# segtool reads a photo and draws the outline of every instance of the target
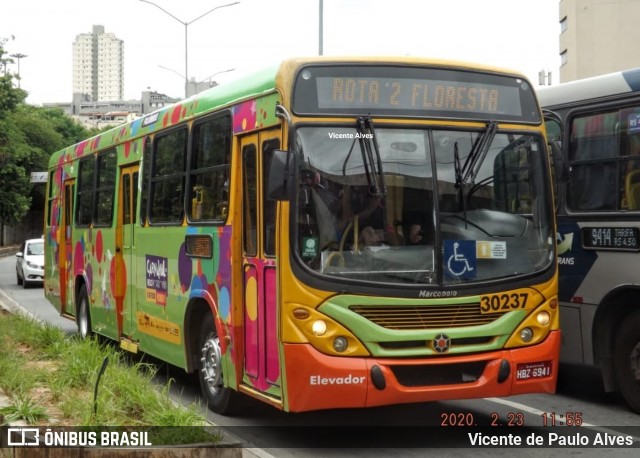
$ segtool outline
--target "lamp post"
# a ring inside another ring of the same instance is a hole
[[[323,56],[323,43],[324,15],[323,0],[319,0],[319,56]]]
[[[216,10],[222,8],[235,5],[239,3],[239,1],[215,7],[190,21],[184,21],[178,18],[157,4],[147,0],[139,0],[139,1],[150,4],[156,7],[184,26],[185,41],[185,97],[187,97],[188,87],[188,26],[207,15]]]
[[[20,73],[20,59],[28,57],[27,55],[21,53],[17,53],[15,54],[11,54],[10,57],[17,59],[18,73],[17,71],[18,88],[20,88],[20,78],[21,80]]]
[[[209,76],[198,82],[193,81],[191,82],[187,81],[187,88],[192,84],[194,88],[194,94],[198,92],[198,86],[208,80],[219,74],[234,71],[235,67],[230,69],[228,69],[216,72]],[[175,70],[158,64],[158,67],[172,72],[184,79],[184,76]],[[189,91],[187,90],[186,97],[190,96]]]

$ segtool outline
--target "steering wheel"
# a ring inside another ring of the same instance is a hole
[[[343,231],[338,249],[338,251],[334,251],[328,254],[328,255],[324,262],[324,268],[334,266],[344,267],[345,263],[344,255],[343,254],[348,236],[352,230],[354,233],[354,246],[358,246],[358,216],[356,215],[347,225]]]

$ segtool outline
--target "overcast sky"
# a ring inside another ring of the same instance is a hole
[[[270,65],[286,57],[319,55],[318,0],[240,0],[239,4],[218,9],[198,19],[200,15],[235,0],[152,0],[179,20],[177,20],[152,5],[135,0],[13,0],[2,2],[0,9],[0,38],[14,38],[4,45],[9,54],[21,53],[28,56],[20,60],[21,87],[29,92],[28,103],[70,102],[72,97],[72,44],[78,34],[91,32],[93,25],[101,25],[125,42],[125,99],[139,99],[142,91],[150,89],[175,97],[184,96],[185,49],[184,22],[195,21],[188,26],[188,75],[199,81],[208,80],[209,75],[229,69],[234,71],[218,74],[214,79],[222,83],[254,69]],[[489,64],[521,71],[537,86],[539,69],[553,72],[554,84],[558,81],[559,0],[324,0],[324,55],[406,55],[455,59]],[[18,72],[15,64],[9,67],[11,71]]]

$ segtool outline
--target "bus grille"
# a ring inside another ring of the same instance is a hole
[[[479,303],[430,306],[371,306],[355,305],[350,307],[351,310],[377,325],[388,329],[401,330],[421,330],[475,326],[489,324],[501,317],[504,313],[481,314]]]
[[[486,361],[473,362],[450,364],[426,365],[420,366],[413,365],[391,366],[389,367],[400,384],[407,387],[461,384],[476,382],[482,375],[487,363]]]

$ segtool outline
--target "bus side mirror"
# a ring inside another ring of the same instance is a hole
[[[294,190],[293,186],[294,180],[295,161],[294,154],[283,150],[274,150],[272,156],[268,179],[267,195],[269,199],[286,201],[290,200]]]

